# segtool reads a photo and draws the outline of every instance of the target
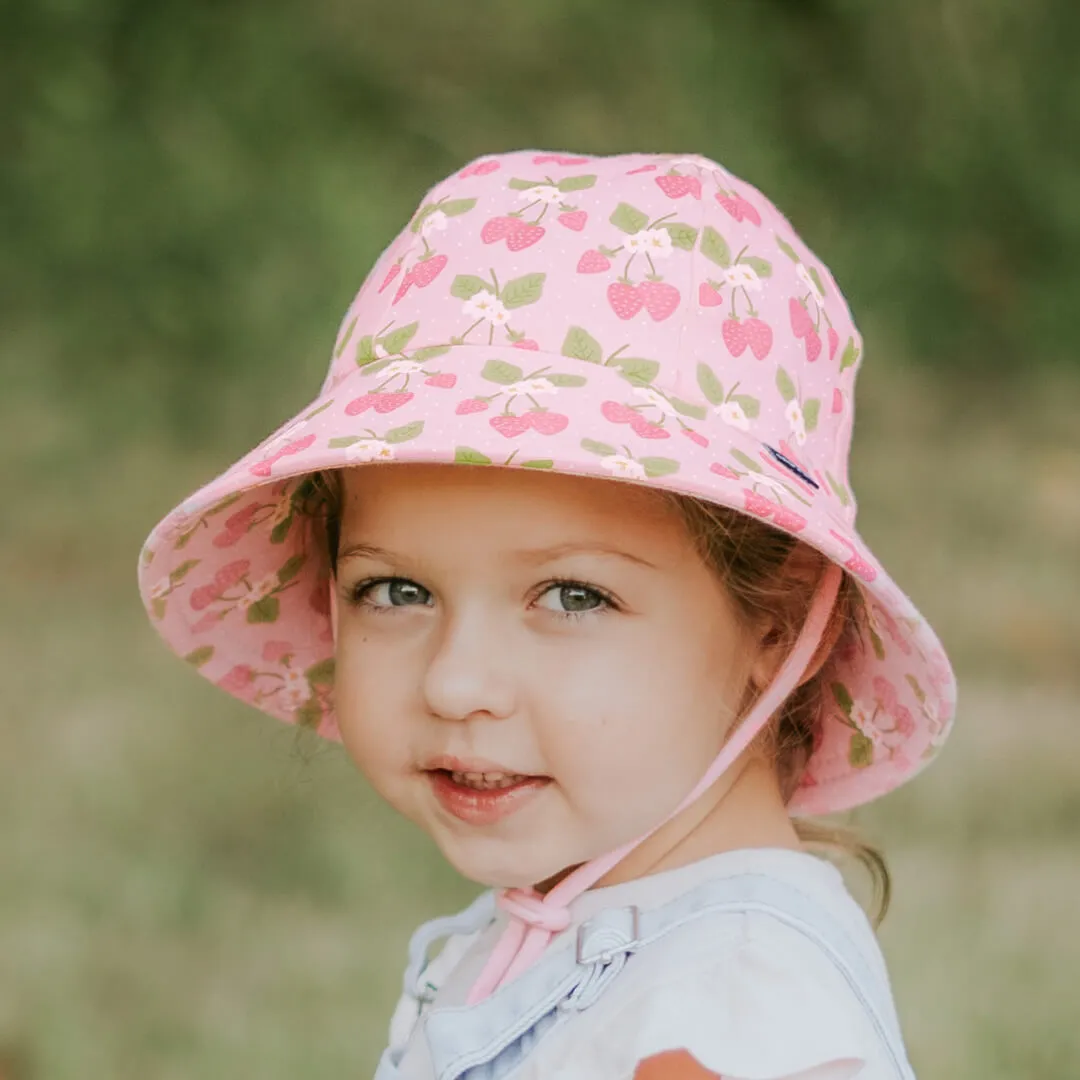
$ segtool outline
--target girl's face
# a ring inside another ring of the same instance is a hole
[[[676,509],[655,493],[629,484],[522,470],[450,466],[396,465],[353,468],[347,472],[337,575],[336,710],[345,746],[375,788],[391,805],[426,830],[461,874],[489,886],[529,886],[630,841],[667,817],[695,784],[718,752],[744,692],[753,658],[748,635],[719,579],[703,564]]]

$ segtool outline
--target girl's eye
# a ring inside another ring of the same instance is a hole
[[[409,579],[393,578],[390,579],[379,579],[361,583],[353,590],[353,600],[357,605],[376,609],[386,609],[410,606],[427,606],[432,598],[430,592]]]
[[[561,615],[578,615],[611,608],[613,605],[607,597],[596,589],[577,582],[555,582],[548,586],[538,599],[539,606]]]

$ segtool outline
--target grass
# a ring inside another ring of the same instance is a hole
[[[5,598],[0,614],[0,678],[5,689],[0,794],[0,1072],[4,1080],[340,1077],[372,1073],[396,995],[407,935],[417,921],[463,904],[475,890],[442,864],[429,842],[379,804],[337,749],[308,743],[222,695],[165,653],[141,612],[134,585],[134,557],[153,520],[250,442],[247,431],[233,431],[187,456],[144,431],[131,435],[101,461],[93,458],[90,432],[28,397],[0,436],[10,495],[0,528]],[[891,857],[897,897],[882,932],[913,1060],[922,1080],[1057,1080],[1080,1072],[1080,1032],[1074,1020],[1080,937],[1072,930],[1079,885],[1080,753],[1076,529],[1080,522],[1080,456],[1068,402],[1078,400],[1076,382],[1048,383],[1006,400],[872,367],[863,376],[854,475],[864,535],[937,625],[958,663],[962,682],[959,727],[943,759],[910,787],[855,816]]]

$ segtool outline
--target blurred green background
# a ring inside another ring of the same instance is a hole
[[[480,153],[513,148],[700,151],[772,195],[843,284],[867,339],[853,465],[862,533],[939,629],[962,678],[958,730],[944,758],[909,788],[854,816],[891,858],[897,899],[882,931],[914,1063],[922,1080],[1056,1080],[1080,1074],[1077,901],[1080,890],[1080,350],[1080,84],[1074,74],[1080,7],[1070,0],[665,0],[199,2],[195,0],[30,0],[5,6],[0,65],[4,157],[0,171],[0,480],[0,1080],[338,1079],[372,1074],[396,995],[406,939],[415,922],[461,904],[475,891],[442,865],[428,842],[381,807],[336,749],[307,743],[219,693],[165,653],[139,607],[133,569],[141,540],[160,515],[285,420],[318,390],[339,318],[372,262],[434,181]]]

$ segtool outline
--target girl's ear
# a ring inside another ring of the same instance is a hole
[[[779,610],[772,613],[758,624],[757,655],[751,669],[751,681],[759,691],[770,685],[802,626],[809,605],[802,605],[803,609],[792,618],[793,613]],[[791,597],[793,602],[799,597],[809,597],[820,578],[824,565],[822,554],[800,542],[792,552],[784,569],[782,580],[782,593]],[[799,682],[800,687],[818,674],[836,645],[844,629],[843,620],[838,617],[834,608],[821,640]]]

